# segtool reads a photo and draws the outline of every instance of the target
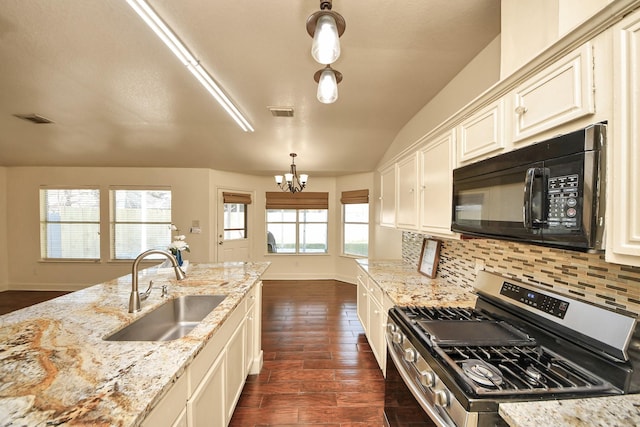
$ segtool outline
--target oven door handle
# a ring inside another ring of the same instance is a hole
[[[533,218],[533,207],[535,194],[533,189],[534,183],[537,177],[544,177],[544,168],[529,168],[526,172],[524,190],[523,217],[523,224],[526,230],[530,230],[541,227],[543,223],[542,218]]]
[[[394,344],[390,341],[387,335],[387,344],[389,348],[388,352],[392,359],[397,371],[412,394],[420,406],[423,408],[438,427],[450,427],[453,425],[445,421],[432,405],[426,400],[422,394],[422,392],[414,382],[407,371],[404,369],[403,362],[394,350]]]

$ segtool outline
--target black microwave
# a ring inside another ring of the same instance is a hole
[[[606,166],[605,160],[606,124],[599,123],[577,131],[563,135],[453,170],[453,182],[452,230],[467,235],[525,242],[548,246],[584,251],[599,251],[604,249],[603,234],[604,229],[605,187],[604,173]]]

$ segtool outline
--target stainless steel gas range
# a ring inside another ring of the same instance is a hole
[[[504,402],[608,396],[640,392],[640,340],[636,319],[495,275],[480,271],[475,287],[478,298],[475,308],[395,307],[390,310],[386,333],[388,354],[385,388],[385,420],[388,426],[445,426],[449,427],[498,426],[506,425],[498,414],[498,405]]]

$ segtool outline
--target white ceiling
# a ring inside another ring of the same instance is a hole
[[[319,8],[319,0],[148,0],[154,9],[177,34],[249,118],[256,132],[246,134],[236,125],[123,0],[2,0],[0,7],[0,166],[119,166],[198,167],[260,175],[281,172],[289,166],[289,152],[298,152],[299,172],[329,176],[373,170],[401,128],[500,32],[500,0],[333,0],[333,10],[344,16],[347,26],[341,39],[342,55],[333,67],[344,74],[337,103],[326,105],[317,102],[313,74],[321,68],[310,56],[311,38],[304,29],[307,17]],[[272,117],[267,106],[291,106],[296,110],[293,118]],[[35,113],[53,120],[53,124],[35,125],[12,115]]]

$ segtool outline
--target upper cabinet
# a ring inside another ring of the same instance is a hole
[[[418,152],[420,176],[420,224],[419,229],[427,234],[439,236],[453,236],[454,234],[451,230],[452,184],[452,172],[454,160],[455,131],[452,130],[429,142]]]
[[[506,149],[506,141],[504,135],[504,100],[500,99],[467,118],[457,128],[457,150],[458,158],[457,165],[461,166],[491,155],[495,155],[500,153]]]
[[[536,74],[526,80],[515,89],[512,96],[513,110],[510,116],[513,121],[513,128],[512,140],[516,142],[575,119],[595,113],[594,90],[594,74],[593,49],[591,43],[586,43],[580,48],[565,56],[560,60]]]
[[[380,226],[395,227],[396,223],[396,165],[393,164],[380,172],[381,185],[380,208]]]
[[[397,199],[396,222],[397,227],[400,228],[413,230],[417,229],[417,223],[418,193],[417,189],[418,181],[418,174],[417,155],[414,153],[397,163],[398,184],[397,189]]]
[[[640,123],[638,116],[640,109],[640,13],[634,13],[615,26],[613,31],[614,45],[614,61],[613,118],[610,128],[608,143],[609,155],[607,173],[607,191],[609,195],[607,207],[607,244],[605,261],[640,266],[640,178],[638,174],[640,167]]]

